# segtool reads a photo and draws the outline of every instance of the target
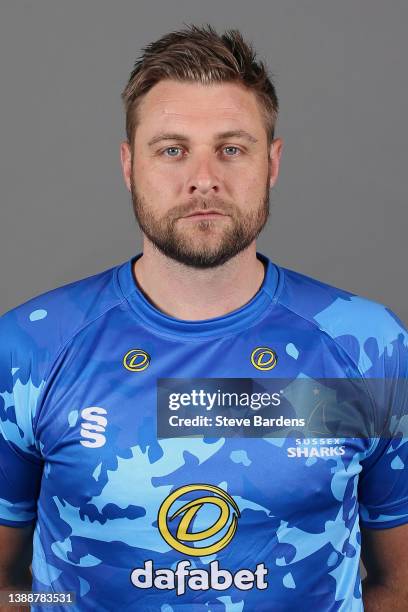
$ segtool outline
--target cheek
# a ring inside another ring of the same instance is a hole
[[[258,199],[259,197],[263,197],[268,176],[267,175],[267,169],[265,170],[254,169],[250,172],[242,171],[236,174],[234,181],[234,190],[238,189],[246,201],[252,201]]]
[[[161,173],[159,176],[155,173],[151,171],[151,165],[144,165],[139,163],[134,169],[134,180],[136,189],[139,196],[143,200],[144,204],[153,215],[160,216],[166,212],[171,206],[173,202],[177,200],[174,196],[174,180]]]
[[[160,167],[153,161],[150,160],[145,162],[139,161],[134,164],[134,178],[139,190],[149,194],[153,199],[156,195],[159,198],[161,194],[165,194],[171,191],[176,191],[178,182],[177,175],[174,168],[164,167],[161,163]]]

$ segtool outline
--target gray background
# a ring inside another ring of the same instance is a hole
[[[268,63],[275,77],[281,108],[276,134],[285,140],[280,179],[272,194],[272,212],[269,224],[257,246],[277,263],[386,304],[408,322],[408,297],[406,287],[407,247],[405,240],[408,217],[406,204],[408,91],[406,74],[408,7],[406,0],[394,0],[388,5],[378,0],[296,0],[200,2],[167,0],[146,2],[86,0],[13,0],[0,8],[0,153],[1,193],[0,226],[0,313],[44,291],[115,265],[140,251],[141,241],[120,171],[119,145],[124,136],[124,119],[120,95],[142,46],[184,23],[211,23],[219,31],[237,26]]]

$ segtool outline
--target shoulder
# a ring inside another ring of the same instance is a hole
[[[388,305],[351,292],[290,269],[281,268],[284,279],[279,301],[283,306],[305,319],[327,334],[349,354],[357,364],[361,372],[373,374],[378,373],[378,364],[384,365],[385,358],[398,358],[402,355],[408,361],[408,333],[405,325]]]
[[[119,304],[123,299],[117,287],[116,272],[120,265],[96,274],[64,285],[43,293],[24,302],[0,316],[0,358],[2,366],[32,362],[34,356],[40,370],[44,370],[50,358],[85,326]]]

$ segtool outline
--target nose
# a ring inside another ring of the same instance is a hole
[[[214,160],[210,159],[206,153],[196,158],[190,167],[190,172],[187,185],[189,195],[190,194],[203,195],[207,195],[212,192],[218,194],[220,187]]]

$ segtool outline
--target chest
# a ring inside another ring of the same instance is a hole
[[[303,352],[303,360],[292,358],[287,351],[288,337],[274,332],[261,338],[240,336],[236,338],[198,346],[167,344],[150,337],[133,339],[124,332],[121,337],[104,339],[69,350],[61,358],[49,383],[37,425],[37,433],[45,462],[44,476],[41,491],[42,499],[54,499],[61,517],[71,513],[68,523],[72,524],[74,514],[94,523],[94,529],[106,529],[110,519],[139,519],[138,525],[148,531],[157,520],[160,507],[174,490],[189,486],[198,491],[200,485],[216,487],[230,495],[235,501],[243,518],[241,524],[250,527],[255,518],[275,527],[282,521],[297,525],[306,530],[319,531],[326,522],[349,516],[355,506],[360,460],[368,444],[364,439],[327,437],[303,438],[290,435],[267,437],[263,432],[253,435],[222,435],[214,430],[186,435],[186,430],[162,438],[158,434],[162,409],[160,394],[168,380],[188,381],[188,390],[200,391],[194,381],[201,381],[204,390],[217,391],[228,380],[228,392],[256,390],[272,378],[294,380],[303,372],[338,374],[342,365],[337,354],[311,335],[305,345],[314,349]],[[189,410],[179,393],[179,409]],[[253,354],[261,346],[264,350],[261,356]],[[206,406],[200,415],[210,414]],[[245,406],[243,416],[251,409]],[[322,361],[324,368],[315,364]]]

